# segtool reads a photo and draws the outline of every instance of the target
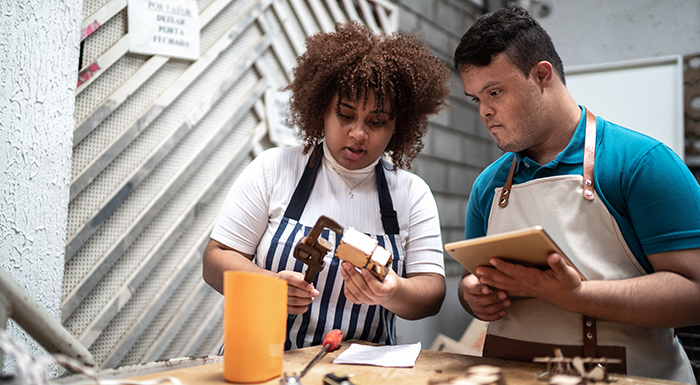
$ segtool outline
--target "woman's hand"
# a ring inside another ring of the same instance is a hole
[[[360,273],[351,263],[346,262],[342,262],[341,267],[341,273],[345,281],[344,290],[346,298],[355,304],[381,305],[390,300],[399,283],[399,278],[393,270],[389,270],[383,282],[366,269],[362,269]]]
[[[383,282],[366,269],[359,271],[351,264],[344,261],[341,266],[341,271],[344,281],[344,293],[348,300],[357,304],[380,305],[403,319],[415,320],[434,315],[438,313],[445,297],[445,280],[442,275],[434,273],[413,273],[404,278],[398,276],[394,271],[389,269]]]
[[[313,284],[306,282],[302,273],[288,270],[284,270],[277,273],[275,277],[285,280],[288,285],[288,294],[287,305],[289,314],[304,314],[308,309],[308,307],[319,294],[318,290],[314,288]]]

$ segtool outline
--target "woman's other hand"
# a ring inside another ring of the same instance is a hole
[[[287,305],[289,314],[303,314],[308,310],[308,306],[312,303],[315,297],[319,295],[319,291],[314,288],[313,284],[306,282],[302,273],[288,270],[284,270],[277,273],[275,277],[285,280],[288,285],[288,298]]]
[[[437,314],[443,302],[445,293],[445,280],[442,275],[431,273],[420,273],[408,274],[406,278],[399,277],[393,270],[388,270],[384,281],[380,281],[371,272],[366,269],[359,271],[349,262],[343,262],[341,271],[344,281],[344,293],[348,300],[357,304],[380,305],[402,318],[409,320],[419,319]]]

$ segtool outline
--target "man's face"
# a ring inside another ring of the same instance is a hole
[[[548,135],[542,123],[546,115],[541,89],[538,84],[538,80],[534,70],[527,79],[504,53],[495,56],[490,64],[484,67],[468,66],[462,68],[460,74],[464,87],[465,94],[478,104],[481,119],[488,132],[494,139],[498,147],[507,152],[520,152],[543,143]]]

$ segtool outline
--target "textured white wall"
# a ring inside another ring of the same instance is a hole
[[[0,265],[58,320],[62,295],[63,268],[72,143],[73,115],[79,51],[79,35],[82,18],[82,0],[2,0],[0,4],[0,188]],[[27,342],[27,336],[12,322],[8,322],[8,329],[14,337],[26,343],[35,354],[42,350],[35,342]],[[6,368],[11,371],[13,364]]]

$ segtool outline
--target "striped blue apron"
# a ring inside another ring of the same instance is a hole
[[[395,316],[392,312],[378,305],[361,305],[352,303],[344,296],[344,284],[340,271],[340,260],[333,257],[341,237],[325,228],[321,235],[336,247],[324,257],[325,266],[323,270],[316,275],[313,284],[320,293],[303,315],[288,319],[285,350],[294,349],[321,344],[325,334],[334,329],[340,329],[343,333],[344,339],[358,339],[381,344],[396,344]],[[310,157],[281,222],[274,235],[268,252],[264,259],[256,255],[258,265],[274,272],[285,270],[303,272],[305,265],[294,258],[292,252],[297,242],[309,233],[314,224],[307,225],[299,222],[301,216],[311,192],[323,158],[323,147],[319,144]],[[385,234],[366,234],[377,239],[379,245],[392,252],[393,259],[392,267],[398,276],[405,277],[404,251],[399,238],[399,226],[384,173],[382,159],[375,167],[381,218]]]

